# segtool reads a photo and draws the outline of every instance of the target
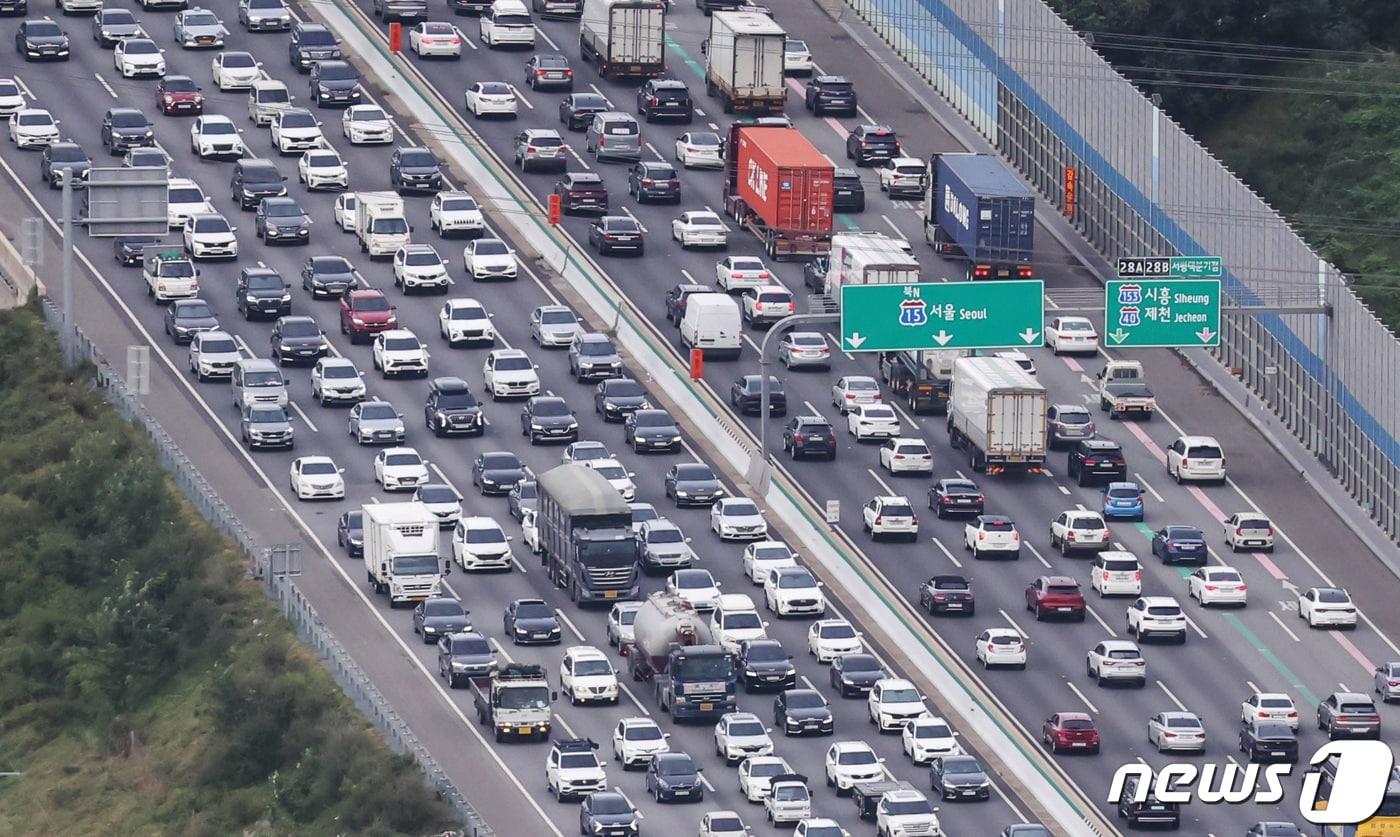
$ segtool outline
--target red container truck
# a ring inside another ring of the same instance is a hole
[[[725,148],[726,176],[724,190],[725,211],[761,239],[769,256],[777,260],[823,255],[829,252],[832,232],[834,167],[831,161],[814,147],[798,130],[788,127],[735,123],[730,129]]]

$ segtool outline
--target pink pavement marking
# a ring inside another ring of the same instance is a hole
[[[1124,426],[1143,444],[1159,463],[1166,464],[1166,459],[1165,453],[1138,424],[1137,422],[1123,422]]]
[[[1082,373],[1084,369],[1082,365],[1078,361],[1073,358],[1067,357],[1062,357],[1063,362],[1073,371]]]
[[[1214,515],[1215,519],[1223,521],[1228,517],[1201,489],[1195,486],[1188,486],[1187,489],[1210,514]],[[1252,552],[1251,554],[1275,579],[1282,579],[1287,578],[1286,574],[1265,554],[1261,552]]]
[[[1369,673],[1373,672],[1375,668],[1375,664],[1349,639],[1341,633],[1336,631],[1329,631],[1329,633],[1349,654],[1354,659]]]
[[[834,117],[825,117],[824,120],[843,140],[847,138],[850,132]]]

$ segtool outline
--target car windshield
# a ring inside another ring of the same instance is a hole
[[[751,763],[749,773],[750,777],[769,777],[783,774],[789,772],[787,766],[780,762],[759,762],[757,763]]]
[[[807,52],[808,50],[807,46],[804,41],[797,39],[788,39],[785,43],[785,51],[790,52]]]
[[[806,571],[800,572],[786,572],[778,574],[777,583],[778,588],[791,589],[813,588],[817,585],[815,581]]]
[[[353,66],[346,64],[342,65],[323,63],[320,66],[320,73],[319,77],[324,80],[351,80],[358,79],[359,75]]]
[[[990,642],[997,645],[1020,645],[1021,641],[1018,636],[1007,634],[998,634],[990,637]]]
[[[652,520],[658,519],[659,515],[654,508],[648,505],[632,506],[632,523],[639,524]]]
[[[321,334],[319,327],[314,320],[288,320],[283,323],[282,330],[283,337],[319,337]]]
[[[659,427],[670,427],[675,424],[668,414],[660,412],[643,412],[634,414],[636,426]]]
[[[23,126],[45,126],[53,124],[53,120],[51,115],[47,113],[25,113],[19,115],[19,124]]]
[[[694,765],[689,757],[682,757],[671,759],[657,759],[658,773],[665,775],[689,775],[695,773]]]
[[[1177,616],[1181,615],[1181,609],[1175,605],[1155,605],[1147,608],[1146,612],[1150,615],[1155,616]]]
[[[1095,517],[1076,517],[1070,521],[1070,528],[1077,530],[1099,530],[1105,528],[1102,519]]]
[[[627,814],[632,812],[631,806],[621,797],[608,794],[597,794],[592,798],[591,809],[594,814],[615,815]]]
[[[888,689],[884,690],[882,700],[889,703],[919,702],[921,699],[916,689],[900,687],[901,688]]]
[[[1117,487],[1108,489],[1107,493],[1109,497],[1117,499],[1136,499],[1140,497],[1140,491],[1134,487]]]
[[[487,469],[503,470],[520,468],[520,463],[513,453],[489,453],[482,456],[483,467]]]
[[[123,49],[124,55],[151,55],[159,53],[159,49],[155,42],[136,39],[124,41]],[[56,25],[52,31],[36,32],[31,28],[31,33],[49,36],[60,34]]]
[[[206,12],[192,12],[186,12],[184,20],[186,26],[216,26],[221,23],[214,14]]]
[[[967,581],[959,579],[936,579],[934,582],[934,588],[941,590],[965,590],[970,589],[970,585]]]
[[[200,350],[206,354],[227,354],[237,352],[237,347],[233,340],[227,339],[216,339],[212,340],[206,340],[201,343]]]
[[[300,44],[310,46],[331,46],[335,45],[335,39],[329,31],[319,30],[305,30],[301,33]]]
[[[726,817],[712,816],[709,822],[709,832],[716,833],[743,832],[745,829],[741,820],[736,817]],[[812,829],[808,829],[808,835],[813,834]]]
[[[983,520],[982,529],[986,531],[1001,532],[1010,532],[1015,530],[1015,526],[1011,521],[999,520]]]
[[[1373,714],[1375,710],[1374,706],[1369,703],[1347,703],[1340,705],[1339,710],[1344,713],[1355,714]]]
[[[188,302],[176,308],[176,316],[179,318],[212,318],[213,314],[210,308],[205,304],[201,302]]]
[[[420,167],[435,167],[439,164],[435,157],[431,152],[423,151],[409,151],[400,155],[400,163],[403,166]]]
[[[466,614],[461,604],[455,601],[445,601],[439,600],[425,602],[424,607],[424,615],[431,616],[460,617]]]
[[[597,466],[593,469],[610,481],[621,480],[629,478],[626,472],[621,466],[613,465],[605,465],[601,466]]]
[[[617,354],[610,341],[604,340],[590,340],[588,341],[581,341],[579,345],[579,353],[583,355],[592,356],[607,356]]]
[[[1058,419],[1061,423],[1074,425],[1087,424],[1091,422],[1091,418],[1086,411],[1074,410],[1060,410],[1058,414]]]
[[[192,93],[197,91],[197,86],[193,80],[187,77],[172,76],[168,76],[165,81],[165,90],[169,92],[185,92]]]
[[[699,147],[718,147],[720,144],[720,139],[717,134],[709,132],[696,132],[689,135],[689,145]]]
[[[624,736],[625,740],[634,741],[658,741],[663,739],[663,734],[659,727],[650,724],[646,725],[629,726],[625,728]]]
[[[405,264],[413,266],[441,266],[442,261],[436,252],[429,250],[412,250],[405,253]]]
[[[1176,729],[1200,729],[1201,725],[1196,719],[1190,718],[1172,717],[1167,719],[1166,726]]]
[[[316,127],[316,122],[314,117],[310,113],[290,112],[284,112],[281,117],[280,127],[284,129],[292,128],[295,129],[304,129]]]
[[[755,720],[742,720],[731,722],[728,729],[730,735],[745,737],[754,737],[766,735],[766,730],[762,723]]]
[[[420,349],[421,345],[415,337],[394,337],[392,338],[385,338],[384,343],[385,350],[392,351],[416,351]]]
[[[387,299],[382,296],[375,295],[355,298],[353,308],[358,312],[380,312],[390,310],[390,305]]]
[[[269,217],[299,217],[305,215],[299,205],[295,201],[281,202],[283,201],[273,202],[269,201],[266,206],[265,214]]]
[[[939,723],[924,723],[915,725],[914,730],[914,737],[921,739],[944,739],[952,737],[951,730],[945,724]]]
[[[564,144],[562,140],[559,136],[542,135],[536,135],[528,139],[528,145],[536,147],[560,147]]]
[[[280,182],[283,178],[276,169],[270,166],[251,166],[244,170],[244,180],[248,183],[265,183]]]
[[[567,769],[575,769],[596,767],[597,763],[596,757],[589,753],[566,753],[561,756],[560,761],[560,767]]]
[[[425,503],[454,503],[460,501],[455,491],[449,487],[445,486],[425,486],[419,490],[419,500]]]
[[[766,267],[761,260],[754,258],[732,258],[730,261],[730,267],[736,271],[766,271]]]
[[[531,411],[534,416],[541,417],[563,417],[571,415],[566,403],[561,399],[542,399],[535,402]]]
[[[810,797],[808,790],[804,785],[793,783],[788,783],[780,785],[773,794],[775,800],[788,802],[808,800]]]
[[[756,611],[745,610],[725,614],[723,621],[725,629],[730,630],[762,628],[762,623]],[[779,649],[752,649],[748,657],[750,661],[773,659],[786,659],[786,655]]]
[[[933,813],[931,805],[925,800],[915,800],[913,801],[893,801],[885,803],[886,813],[897,816],[926,815]]]
[[[571,105],[574,110],[606,110],[608,106],[608,101],[599,95],[589,94],[577,94],[572,97]]]
[[[442,408],[455,409],[468,408],[478,405],[476,399],[468,392],[444,394],[439,396],[438,402],[438,406]]]
[[[333,168],[340,167],[342,162],[339,156],[333,152],[312,152],[307,155],[307,162],[309,167]]]
[[[513,89],[509,84],[494,82],[489,83],[482,83],[480,86],[480,93],[490,95],[513,95]]]
[[[685,465],[677,466],[676,471],[677,479],[688,481],[711,481],[715,479],[714,475],[709,466],[701,464]]]
[[[724,516],[732,516],[736,517],[745,516],[757,516],[759,513],[757,508],[753,503],[746,501],[739,501],[724,504],[721,508],[721,514]]]
[[[385,419],[398,420],[398,415],[395,409],[392,405],[386,403],[366,404],[361,407],[361,420],[381,420]]]
[[[231,227],[225,218],[221,217],[202,217],[195,220],[193,226],[196,233],[227,233],[231,231]]]
[[[503,543],[507,540],[502,530],[498,528],[471,528],[466,530],[465,539],[465,543],[478,544],[496,544]]]
[[[1350,603],[1349,595],[1345,591],[1333,589],[1319,589],[1317,592],[1317,601],[1327,603]]]
[[[389,466],[398,466],[405,467],[420,466],[422,463],[421,458],[415,453],[394,453],[385,455],[385,464]]]
[[[532,364],[529,359],[524,357],[515,356],[498,358],[494,366],[495,371],[521,371],[533,369]]]
[[[168,203],[181,204],[192,204],[203,203],[206,199],[202,192],[196,187],[174,187],[169,189],[167,199]]]
[[[494,239],[490,240],[478,240],[473,251],[475,256],[503,256],[509,254],[509,250],[503,242]]]
[[[283,423],[287,421],[285,413],[281,408],[275,407],[260,407],[250,410],[249,415],[249,421],[252,423]]]
[[[1059,330],[1067,332],[1088,332],[1092,331],[1092,325],[1086,321],[1066,320],[1060,322]]]
[[[104,9],[101,16],[103,24],[116,25],[132,24],[136,23],[134,15],[130,11],[123,9]]]
[[[322,366],[322,379],[354,379],[359,377],[356,369],[352,366],[335,364]]]
[[[474,199],[469,197],[462,197],[458,198],[451,198],[442,200],[442,209],[445,211],[471,211],[478,210],[478,206]]]
[[[575,662],[574,672],[576,675],[591,676],[608,675],[613,674],[613,669],[609,661],[605,659],[586,659]]]
[[[809,709],[812,708],[824,708],[826,704],[821,696],[815,692],[807,691],[789,692],[787,703],[789,708]]]
[[[1216,446],[1206,445],[1197,445],[1189,448],[1186,453],[1186,458],[1197,459],[1205,459],[1210,460],[1217,459],[1221,459],[1223,455],[1220,448]]]
[[[1141,658],[1140,653],[1133,649],[1109,649],[1105,656],[1110,659],[1119,660],[1137,660]]]
[[[605,221],[603,225],[606,230],[610,232],[638,232],[639,228],[638,224],[630,219],[618,218],[610,218]]]
[[[756,643],[749,646],[746,655],[747,660],[751,662],[787,662],[788,656],[782,646],[776,643]],[[741,611],[733,614],[726,614],[726,627],[736,627],[731,621],[734,617],[745,616],[755,616],[755,627],[758,626],[756,611]]]
[[[548,309],[541,311],[540,320],[541,324],[554,325],[572,325],[577,324],[577,320],[575,316],[571,311],[564,309]]]
[[[674,586],[678,589],[708,590],[715,586],[712,577],[705,571],[695,571],[693,572],[678,572],[673,575]]]
[[[278,104],[285,104],[290,102],[290,94],[285,88],[277,87],[266,87],[258,90],[258,102],[265,105]]]
[[[554,610],[544,602],[520,602],[517,607],[516,614],[517,618],[528,619],[544,619],[553,618],[554,614]]]
[[[974,774],[982,772],[980,767],[976,762],[972,761],[951,760],[944,763],[944,772],[952,774]]]
[[[662,528],[650,530],[647,535],[647,541],[650,544],[665,543],[684,543],[684,534],[678,529]]]
[[[370,122],[387,121],[387,115],[380,109],[371,107],[358,109],[351,111],[349,117],[351,121]]]
[[[1062,722],[1061,727],[1068,730],[1092,730],[1094,726],[1091,720],[1085,719],[1067,719]]]
[[[872,750],[864,749],[854,749],[840,752],[838,755],[837,762],[844,765],[861,765],[878,763],[878,759]]]
[[[1199,529],[1188,527],[1170,527],[1168,530],[1168,538],[1172,540],[1180,541],[1203,540],[1203,535]]]
[[[882,514],[893,517],[911,517],[913,514],[911,507],[903,504],[887,504],[883,507]]]
[[[848,639],[858,636],[851,625],[843,623],[826,625],[823,625],[820,631],[820,635],[824,638],[835,639]]]
[[[257,66],[257,62],[250,53],[242,52],[227,52],[222,55],[221,65],[226,69],[250,69]]]
[[[546,709],[549,705],[550,696],[549,689],[544,686],[529,686],[504,689],[500,694],[500,708],[505,709],[516,709],[533,710]]]

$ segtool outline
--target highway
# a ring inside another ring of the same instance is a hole
[[[1232,752],[1240,703],[1254,689],[1291,693],[1304,716],[1303,753],[1325,740],[1306,724],[1317,701],[1338,688],[1367,691],[1372,665],[1400,656],[1392,640],[1394,583],[1321,505],[1301,495],[1280,458],[1167,352],[1140,352],[1165,412],[1152,424],[1121,424],[1097,415],[1101,434],[1124,444],[1132,476],[1149,488],[1146,524],[1116,523],[1114,539],[1144,559],[1144,593],[1186,597],[1182,572],[1157,565],[1148,552],[1149,531],[1170,522],[1203,527],[1219,559],[1242,570],[1251,589],[1246,610],[1220,612],[1187,606],[1194,627],[1185,646],[1146,646],[1150,682],[1144,690],[1098,689],[1083,674],[1084,653],[1101,638],[1125,635],[1122,600],[1089,600],[1094,616],[1081,624],[1037,623],[1023,610],[1023,586],[1039,574],[1072,574],[1088,587],[1086,558],[1063,558],[1048,549],[1048,521],[1065,508],[1094,507],[1099,495],[1063,478],[1063,454],[1052,457],[1049,474],[1021,479],[980,478],[989,511],[1012,515],[1028,542],[1020,563],[972,563],[960,549],[962,524],[923,514],[918,544],[873,543],[861,535],[857,509],[877,493],[905,493],[921,508],[928,479],[894,479],[879,469],[875,446],[855,445],[830,404],[829,385],[839,374],[873,374],[873,359],[835,354],[833,371],[785,374],[790,412],[821,411],[843,434],[837,461],[784,464],[817,502],[840,500],[844,526],[869,561],[917,604],[917,585],[933,573],[960,572],[972,579],[980,602],[975,620],[937,619],[929,623],[972,666],[972,639],[983,627],[1010,624],[1029,636],[1029,670],[978,673],[1032,735],[1054,710],[1091,711],[1105,736],[1102,755],[1061,759],[1080,787],[1101,802],[1115,768],[1140,757],[1157,766],[1167,761],[1146,744],[1146,720],[1154,712],[1184,708],[1201,715],[1212,741],[1205,756],[1170,756],[1170,760],[1219,761]],[[238,263],[201,263],[203,296],[254,353],[265,356],[270,324],[240,321],[231,294],[239,265],[262,262],[296,283],[302,261],[313,253],[354,259],[366,281],[398,298],[400,322],[432,344],[434,374],[459,374],[477,387],[483,349],[451,350],[436,335],[437,297],[404,298],[393,289],[387,262],[367,262],[331,219],[332,196],[292,189],[316,221],[309,248],[262,248],[253,237],[251,213],[240,213],[227,198],[230,164],[199,162],[188,154],[188,120],[156,115],[152,81],[122,82],[87,34],[85,17],[64,22],[75,43],[71,62],[44,67],[23,64],[11,50],[0,55],[0,75],[15,76],[102,165],[96,118],[108,105],[140,105],[155,121],[158,141],[175,157],[175,174],[195,179],[238,229],[243,255]],[[416,241],[432,240],[451,261],[453,296],[476,296],[494,313],[500,346],[525,347],[539,365],[545,386],[577,409],[584,438],[606,441],[637,479],[640,494],[687,531],[703,561],[729,592],[752,592],[737,566],[741,548],[717,542],[702,511],[666,509],[660,476],[671,463],[703,455],[700,443],[683,455],[635,456],[622,448],[620,427],[604,425],[589,409],[590,389],[571,382],[562,353],[540,350],[530,344],[524,313],[561,295],[526,272],[513,284],[477,285],[462,272],[458,245],[428,233],[426,199],[410,199]],[[409,422],[410,440],[466,498],[465,507],[507,521],[504,500],[484,500],[470,492],[469,461],[480,450],[510,448],[538,473],[558,461],[558,448],[525,446],[515,434],[517,404],[486,403],[491,428],[482,440],[434,440],[417,421],[426,387],[421,381],[384,381],[370,370],[369,347],[351,345],[337,333],[334,302],[313,302],[297,288],[293,313],[314,314],[338,352],[357,361],[374,395],[393,401]],[[575,133],[571,168],[591,167],[651,232],[646,257],[601,260],[613,279],[667,336],[661,295],[675,282],[712,276],[715,254],[682,252],[665,239],[670,218],[687,209],[719,206],[720,173],[683,172],[684,200],[679,207],[639,207],[625,195],[625,165],[594,164]],[[392,500],[372,481],[371,454],[343,435],[344,410],[314,405],[306,370],[294,370],[298,444],[295,453],[256,453],[258,467],[281,489],[292,457],[323,452],[347,469],[348,497],[344,503],[297,506],[308,529],[333,549],[336,515],[363,502]],[[811,43],[817,62],[854,78],[872,118],[893,124],[914,156],[952,148],[932,121],[878,95],[882,77],[867,56],[821,42],[821,13],[802,6],[777,18]],[[703,806],[658,806],[643,799],[642,777],[612,769],[609,778],[643,808],[647,833],[689,833],[705,808],[734,808],[761,832],[762,812],[738,797],[731,769],[713,757],[708,728],[671,726],[674,747],[697,756],[715,790]],[[566,641],[603,645],[604,613],[576,610],[545,582],[522,548],[522,571],[492,576],[452,575],[451,583],[482,629],[498,637],[500,604],[520,596],[545,595],[567,615]],[[1233,479],[1224,487],[1182,488],[1165,477],[1161,451],[1181,432],[1213,433],[1224,443]],[[243,95],[218,93],[208,78],[208,52],[182,52],[169,38],[168,16],[145,13],[147,26],[166,49],[171,73],[189,73],[204,85],[210,112],[234,116],[254,154],[275,158],[266,134],[245,121]],[[1310,631],[1296,618],[1290,590],[1325,583],[1349,586],[1366,614],[1382,621],[1350,633]],[[419,62],[423,73],[455,104],[469,81],[519,80],[528,53],[467,49],[461,62]],[[916,203],[886,201],[867,175],[868,210],[841,224],[907,236],[931,277],[955,274],[923,245]],[[695,72],[705,19],[684,5],[671,13],[671,67],[689,84],[708,122],[725,125]],[[1282,536],[1275,554],[1229,556],[1220,538],[1219,518],[1253,506],[1271,515]],[[559,832],[576,828],[575,808],[555,803],[543,793],[543,747],[525,745],[494,748]],[[212,5],[232,30],[227,48],[250,50],[305,103],[306,82],[287,65],[284,36],[243,34],[231,3]],[[352,147],[339,136],[337,110],[319,112],[357,190],[388,189],[388,148]],[[926,777],[901,755],[896,737],[875,739],[859,701],[837,702],[836,738],[871,739],[894,774],[926,787]],[[940,815],[949,834],[983,834],[1019,818],[1028,806],[1013,797],[979,805],[944,805]],[[1082,403],[1098,359],[1066,360],[1033,350],[1040,377],[1056,402]],[[523,127],[555,127],[556,94],[521,91],[531,103],[516,121],[470,123],[492,150],[508,159],[508,139]],[[1195,805],[1187,809],[1187,833],[1238,834],[1259,818],[1290,818],[1289,810]],[[137,272],[117,269],[101,242],[81,245],[153,334],[159,331],[161,311],[146,301]],[[613,708],[559,708],[563,728],[603,742],[617,718],[653,709],[641,693]],[[840,164],[844,134],[856,121],[811,118],[792,96],[792,116],[818,147]],[[1041,276],[1053,287],[1088,287],[1084,273],[1042,233],[1038,255]],[[935,478],[968,469],[949,449],[940,417],[920,417],[905,428],[926,438],[935,452]],[[804,655],[806,621],[772,622],[771,633],[796,655],[800,672],[825,690],[825,671]],[[3,161],[52,215],[59,197],[37,182],[37,155],[5,146]],[[819,783],[820,760],[829,740],[779,740],[778,751]],[[403,635],[428,672],[436,670],[432,649],[412,642],[409,614],[370,598],[378,615]],[[735,363],[706,363],[706,378],[721,396],[738,374],[757,371],[752,347]],[[838,816],[852,834],[874,832],[828,792],[816,787],[818,815]],[[622,109],[630,110],[630,88],[594,78],[591,69],[574,64],[580,90],[594,84]],[[225,428],[237,429],[223,384],[198,387]],[[541,22],[540,31],[577,61],[573,23]],[[681,125],[643,125],[644,139],[665,155]],[[511,658],[556,666],[561,650],[505,647]],[[769,265],[802,298],[800,265]],[[758,254],[757,242],[736,231],[727,252]],[[362,584],[359,563],[335,552],[347,582]],[[531,173],[522,179],[542,199],[555,176]],[[768,698],[741,695],[741,708],[766,713]],[[583,241],[587,220],[570,218],[564,226]],[[276,160],[295,185],[295,157]],[[163,342],[161,348],[182,365],[185,351]],[[463,34],[476,41],[475,20],[462,18]],[[469,716],[468,692],[449,696]],[[768,435],[776,447],[782,419],[774,419]]]

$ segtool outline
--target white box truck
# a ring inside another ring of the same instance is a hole
[[[665,70],[665,51],[664,28],[666,4],[657,0],[585,0],[580,25],[580,48],[584,61],[596,64],[599,74],[605,77],[659,77]]]
[[[879,234],[833,234],[826,278],[826,293],[839,300],[840,289],[843,285],[882,284],[912,284],[920,281],[920,264],[909,251],[907,242]]]
[[[1037,471],[1044,462],[1047,448],[1047,395],[1043,386],[1012,360],[993,356],[954,359],[947,425],[952,448],[967,450],[970,469],[994,474],[1009,471]]]
[[[727,357],[738,357],[741,350],[742,320],[738,303],[729,295],[721,293],[695,293],[687,298],[685,311],[679,327],[681,344],[687,349],[700,348],[706,358]]]
[[[401,247],[409,242],[410,234],[403,198],[392,192],[361,192],[356,194],[357,204],[355,219],[355,231],[362,253],[367,253],[373,258],[391,256]]]
[[[752,11],[716,11],[711,16],[709,36],[703,45],[706,57],[706,85],[709,96],[719,96],[725,113],[742,112],[781,113],[784,109],[787,89],[784,71],[785,31],[770,16]]]
[[[424,504],[418,502],[369,503],[363,506],[363,557],[369,581],[374,592],[388,595],[393,608],[404,602],[415,602],[440,595],[442,578],[442,563],[438,554],[439,525],[437,519]]]

